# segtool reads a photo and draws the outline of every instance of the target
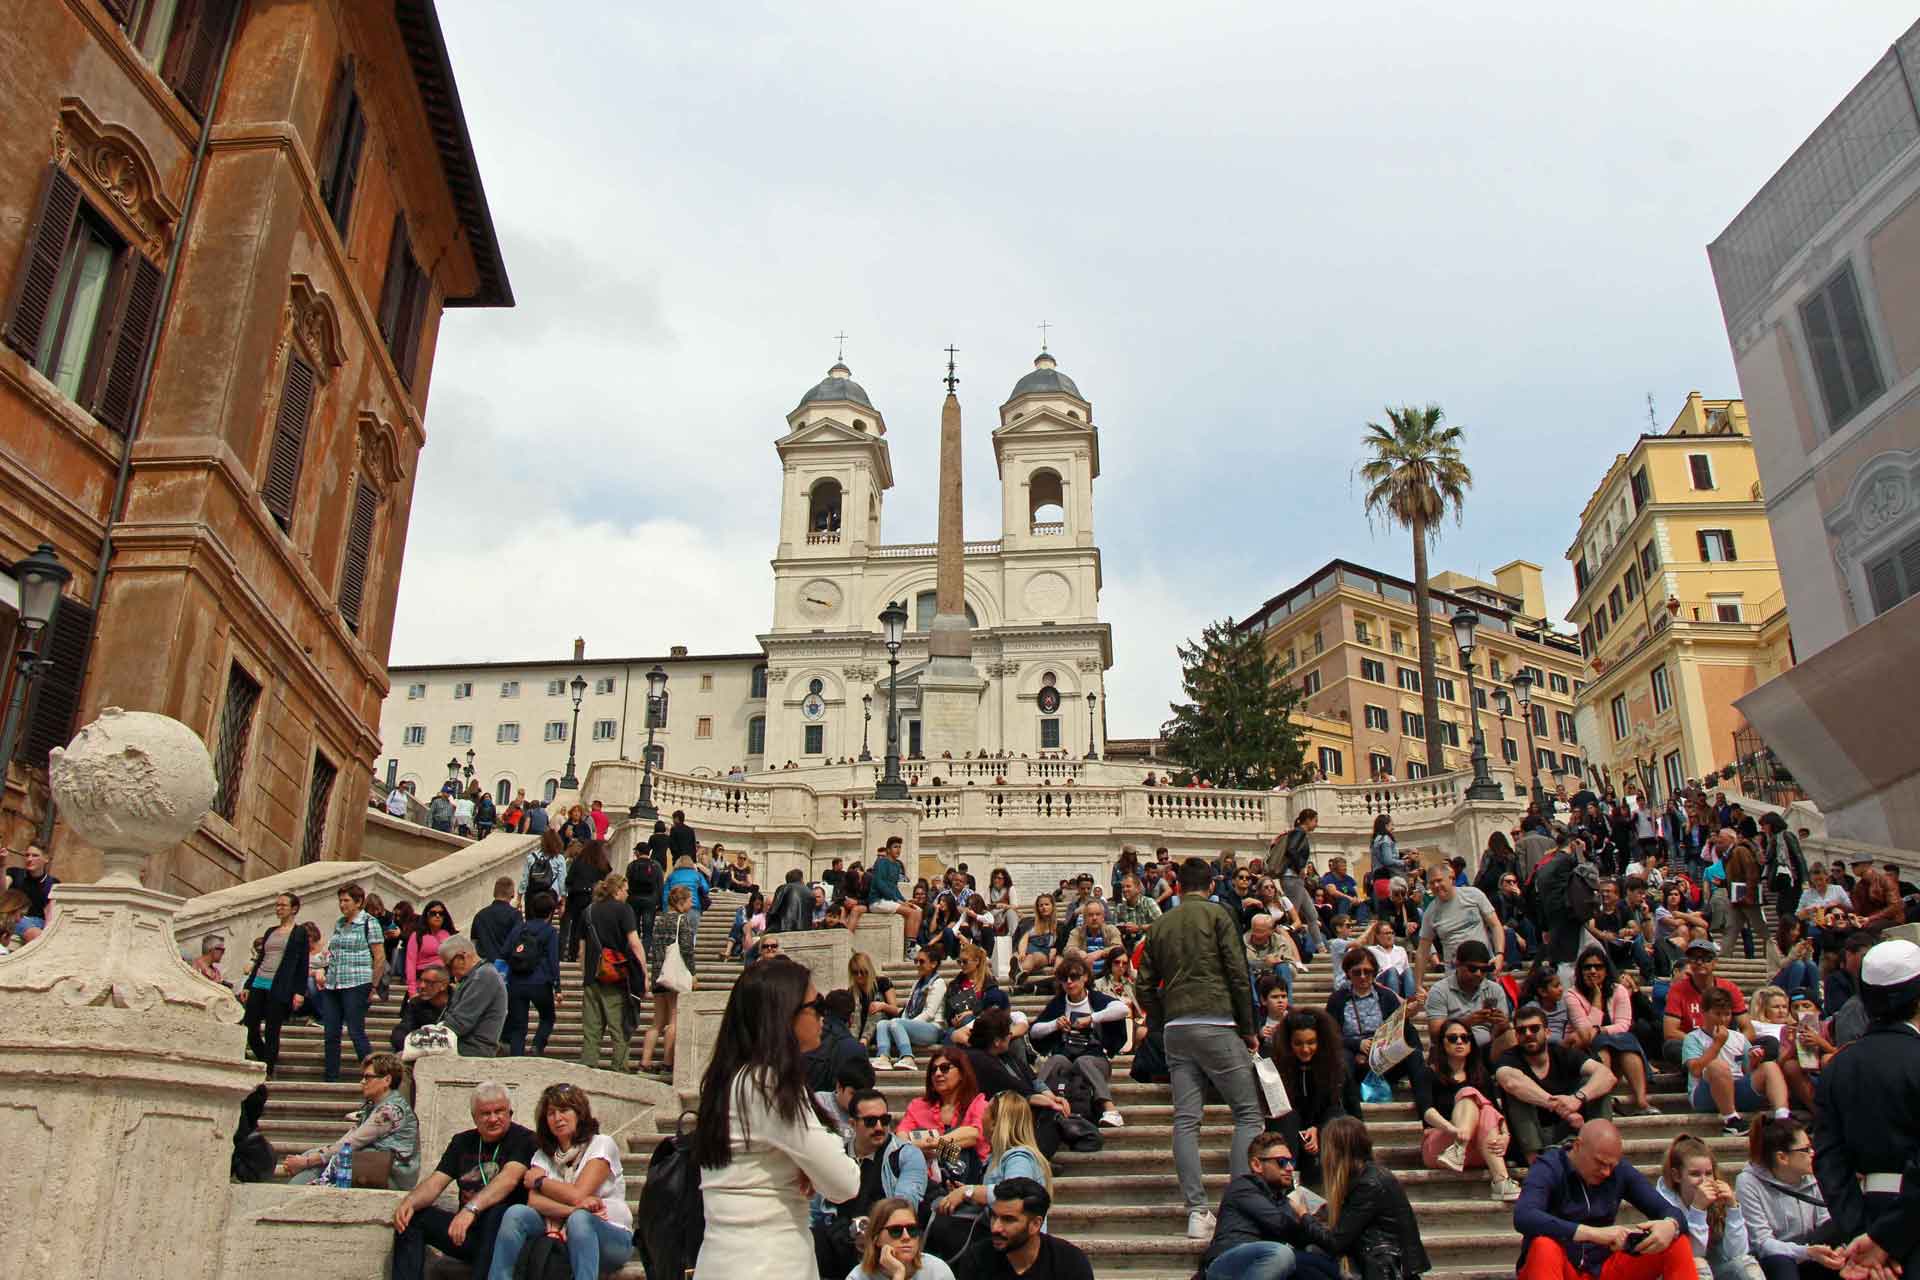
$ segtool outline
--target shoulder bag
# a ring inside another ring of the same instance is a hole
[[[677,994],[684,994],[694,990],[695,983],[694,976],[688,968],[682,955],[678,936],[680,927],[677,923],[674,937],[666,946],[656,983],[660,987]],[[687,917],[683,915],[679,918],[683,923]]]

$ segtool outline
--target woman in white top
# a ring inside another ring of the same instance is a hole
[[[706,1228],[696,1267],[697,1274],[743,1280],[817,1280],[815,1257],[809,1225],[809,1199],[817,1191],[829,1204],[849,1200],[859,1191],[860,1171],[807,1086],[804,1056],[820,1045],[823,1005],[806,967],[782,955],[748,966],[732,988],[701,1088],[691,1151],[701,1169]]]
[[[1375,955],[1378,967],[1378,981],[1406,1000],[1413,995],[1415,986],[1407,951],[1400,943],[1392,920],[1384,916],[1375,919],[1362,936],[1361,942]]]
[[[633,1256],[632,1221],[618,1146],[611,1138],[601,1135],[585,1091],[567,1083],[549,1086],[536,1102],[535,1126],[538,1151],[524,1178],[528,1204],[511,1206],[502,1218],[487,1280],[512,1280],[518,1259],[529,1241],[546,1232],[551,1224],[563,1230],[574,1280],[591,1280],[620,1268]]]

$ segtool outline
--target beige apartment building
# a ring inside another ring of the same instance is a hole
[[[1911,713],[1913,672],[1920,663],[1920,389],[1920,22],[1908,28],[1727,227],[1709,249],[1740,385],[1752,416],[1754,445],[1787,601],[1792,608],[1799,665],[1744,695],[1738,702],[1776,757],[1826,814],[1831,835],[1920,849],[1920,729]]]
[[[1579,630],[1581,652],[1589,663],[1580,705],[1593,712],[1593,758],[1617,786],[1632,780],[1657,799],[1735,759],[1737,734],[1747,726],[1734,701],[1793,662],[1785,607],[1745,408],[1740,400],[1706,400],[1693,391],[1666,433],[1641,435],[1631,450],[1616,457],[1583,511],[1578,536],[1569,549],[1578,595],[1567,617]]]
[[[1413,583],[1348,561],[1335,560],[1264,604],[1240,625],[1261,632],[1270,653],[1286,663],[1307,694],[1299,721],[1309,737],[1308,757],[1331,782],[1366,782],[1390,776],[1401,781],[1428,776]],[[1543,788],[1559,778],[1584,778],[1585,762],[1574,710],[1582,676],[1578,642],[1555,631],[1546,619],[1540,566],[1517,559],[1495,571],[1493,584],[1451,571],[1432,577],[1431,623],[1446,756],[1431,772],[1464,769],[1470,764],[1471,730],[1467,682],[1449,624],[1452,613],[1466,605],[1480,616],[1475,659],[1476,693],[1490,761],[1515,766],[1524,784],[1532,770],[1522,767],[1530,746]],[[1496,689],[1512,700],[1512,676],[1526,668],[1535,681],[1530,730],[1515,704],[1506,715]]]

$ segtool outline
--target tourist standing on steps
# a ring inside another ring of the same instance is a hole
[[[373,988],[386,971],[382,928],[364,912],[365,891],[356,883],[348,883],[338,891],[339,914],[328,947],[328,963],[318,980],[324,983],[315,994],[324,1030],[324,1079],[330,1083],[339,1081],[342,1031],[351,1036],[358,1057],[363,1060],[373,1052],[364,1027]]]
[[[265,1067],[267,1079],[273,1080],[280,1048],[281,1029],[286,1019],[303,1006],[307,988],[309,940],[306,930],[295,921],[301,900],[293,893],[278,894],[274,906],[276,922],[264,935],[260,952],[245,983],[245,1023],[249,1053]]]
[[[671,839],[666,822],[657,818],[653,825],[653,830],[646,843],[646,851],[661,868],[663,875],[671,869],[673,862]]]
[[[670,1071],[673,1063],[677,1036],[677,1004],[680,993],[662,983],[668,949],[677,948],[688,975],[694,977],[696,970],[696,937],[698,916],[691,909],[692,891],[683,885],[675,888],[668,896],[667,916],[658,923],[647,953],[652,976],[653,1015],[643,1041],[641,1071],[656,1070],[654,1051],[657,1036],[663,1043],[663,1065]]]
[[[1144,941],[1137,986],[1151,1032],[1162,1033],[1172,1084],[1174,1112],[1174,1151],[1191,1239],[1210,1239],[1216,1226],[1206,1200],[1198,1140],[1206,1084],[1212,1083],[1235,1117],[1229,1170],[1234,1176],[1250,1171],[1246,1152],[1263,1125],[1252,1068],[1252,1056],[1259,1048],[1243,943],[1231,913],[1206,898],[1213,871],[1204,859],[1192,857],[1179,869],[1180,904],[1153,924]]]
[[[1312,857],[1311,836],[1318,824],[1317,810],[1306,808],[1296,816],[1292,830],[1287,834],[1277,856],[1271,860],[1280,863],[1279,885],[1284,895],[1295,907],[1308,934],[1310,954],[1325,950],[1325,943],[1320,926],[1317,908],[1305,881]]]
[[[587,910],[594,900],[596,887],[612,872],[603,845],[597,841],[574,841],[567,844],[568,865],[565,880],[565,908],[562,927],[562,944],[566,959],[570,963],[578,959],[584,935],[583,919]]]
[[[830,1204],[849,1200],[860,1191],[860,1170],[806,1084],[805,1055],[818,1046],[821,1035],[820,996],[806,968],[778,955],[746,968],[735,982],[719,1024],[710,1061],[702,1080],[691,1150],[700,1167],[706,1227],[695,1269],[698,1275],[744,1280],[816,1280],[818,1273],[809,1224],[810,1197],[816,1192]]]
[[[680,858],[696,859],[698,845],[697,834],[694,828],[687,823],[684,811],[676,809],[672,814],[672,825],[668,832],[668,848],[671,856],[676,862]]]
[[[526,1034],[529,1010],[537,1010],[540,1019],[533,1041],[533,1056],[543,1056],[556,1021],[555,996],[561,977],[558,935],[548,920],[553,906],[551,895],[542,891],[529,901],[529,915],[509,936],[506,943],[507,963],[508,1013],[503,1034],[509,1056],[523,1056],[526,1051]]]
[[[602,1039],[613,1036],[611,1070],[626,1072],[632,1034],[638,1022],[638,995],[647,989],[646,957],[634,914],[626,902],[627,884],[624,876],[608,875],[594,889],[594,901],[583,916],[586,943],[582,981],[582,1044],[580,1061],[583,1066],[599,1067]]]

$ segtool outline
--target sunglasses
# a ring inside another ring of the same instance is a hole
[[[892,1239],[904,1239],[916,1237],[920,1234],[920,1229],[917,1223],[897,1223],[887,1225],[881,1229],[884,1235]]]
[[[827,1009],[825,997],[817,996],[814,1000],[803,1003],[798,1012],[810,1011],[821,1017],[825,1016]]]
[[[1449,1033],[1444,1038],[1444,1042],[1452,1044],[1456,1043],[1458,1044],[1471,1043],[1472,1038],[1469,1034],[1453,1033]]]
[[[1546,1028],[1542,1025],[1537,1024],[1526,1026],[1515,1027],[1516,1036],[1528,1038],[1544,1035]]]
[[[929,1074],[938,1075],[952,1071],[957,1072],[958,1068],[954,1063],[947,1061],[940,1061],[931,1065]]]
[[[1376,975],[1378,971],[1374,968],[1365,966],[1356,966],[1350,973],[1350,977],[1372,977]]]
[[[1591,962],[1581,966],[1582,971],[1597,972],[1604,972],[1606,967],[1603,963]]]
[[[883,1113],[876,1116],[865,1116],[857,1117],[862,1124],[874,1128],[886,1127],[892,1123],[894,1118],[890,1113]]]
[[[1485,973],[1490,966],[1484,963],[1458,962],[1456,966],[1459,971],[1469,973]]]
[[[1283,1169],[1293,1168],[1297,1165],[1295,1159],[1289,1156],[1264,1156],[1259,1158],[1262,1162]]]

